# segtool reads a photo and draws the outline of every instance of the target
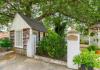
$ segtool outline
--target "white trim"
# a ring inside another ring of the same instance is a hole
[[[29,33],[30,31],[30,36],[28,37],[31,37],[32,33],[33,35],[32,31],[33,31],[30,27]],[[29,38],[29,39],[30,39],[31,38]]]
[[[15,43],[16,39],[15,41],[16,37],[15,33],[16,34],[14,29],[14,48],[16,46]]]

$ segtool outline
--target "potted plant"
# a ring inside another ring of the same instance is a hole
[[[78,70],[86,70],[86,66],[83,62],[82,64],[81,55],[77,55],[76,57],[75,55],[73,62],[76,64],[78,64]]]
[[[78,67],[79,65],[81,70],[86,70],[86,62],[88,61],[86,61],[88,54],[88,53],[84,51],[79,54],[81,55],[77,55],[73,58],[75,59],[73,60],[75,64],[78,64]]]
[[[95,54],[95,51],[91,51],[88,56],[86,61],[86,65],[88,70],[94,70],[94,68],[98,62],[95,60],[99,57]]]
[[[86,69],[90,70],[94,70],[92,69],[96,66],[94,65],[98,62],[96,62],[97,56],[94,51],[90,51],[86,50],[84,51],[79,55],[75,56],[73,61],[75,62],[73,63],[80,65],[81,66],[81,70],[86,70]]]
[[[97,62],[95,66],[96,68],[100,68],[100,55],[98,55],[98,59],[97,57],[96,62]]]
[[[99,54],[100,56],[100,48],[97,48],[96,50],[96,54]]]

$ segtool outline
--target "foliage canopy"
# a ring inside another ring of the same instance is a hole
[[[0,23],[3,24],[8,24],[6,23],[11,22],[14,17],[15,13],[20,12],[32,18],[36,18],[38,20],[43,20],[45,24],[48,27],[46,28],[51,28],[53,27],[56,33],[58,33],[60,35],[64,35],[64,31],[66,27],[67,26],[71,26],[75,24],[77,24],[77,26],[76,26],[79,31],[85,33],[83,34],[88,34],[88,30],[90,26],[100,21],[100,0],[0,0]]]
[[[6,22],[4,21],[3,20],[9,21],[12,17],[13,18],[15,13],[17,12],[21,12],[27,14],[25,15],[32,16],[33,14],[37,14],[39,15],[38,19],[46,18],[47,17],[56,14],[54,13],[59,13],[64,15],[63,17],[65,16],[76,19],[76,20],[88,23],[88,24],[91,23],[98,22],[96,21],[100,20],[100,0],[1,0],[0,3],[0,14],[1,20],[0,18],[1,22],[0,20],[1,23],[5,22],[4,23]],[[60,17],[62,17],[61,15]]]

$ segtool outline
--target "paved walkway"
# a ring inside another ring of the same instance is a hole
[[[30,58],[28,58],[24,56],[15,55],[13,58],[11,57],[13,59],[3,60],[0,62],[0,70],[69,70],[71,69],[67,69],[66,66],[62,66],[54,64],[52,64],[41,61]]]

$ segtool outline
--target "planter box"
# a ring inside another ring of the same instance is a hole
[[[100,54],[100,50],[96,50],[96,54]]]
[[[92,67],[88,67],[88,70],[94,70],[94,68]]]
[[[85,64],[81,64],[81,70],[86,70],[86,65]]]
[[[26,49],[20,48],[13,47],[15,48],[12,49],[16,52],[15,53],[23,55],[26,55]]]
[[[45,57],[35,55],[34,58],[40,60],[44,61],[45,62],[57,64],[65,66],[67,66],[67,60],[66,62],[58,60]]]
[[[8,52],[4,52],[0,53],[0,59],[1,59],[5,56],[9,54],[14,53],[14,51],[6,51]]]

